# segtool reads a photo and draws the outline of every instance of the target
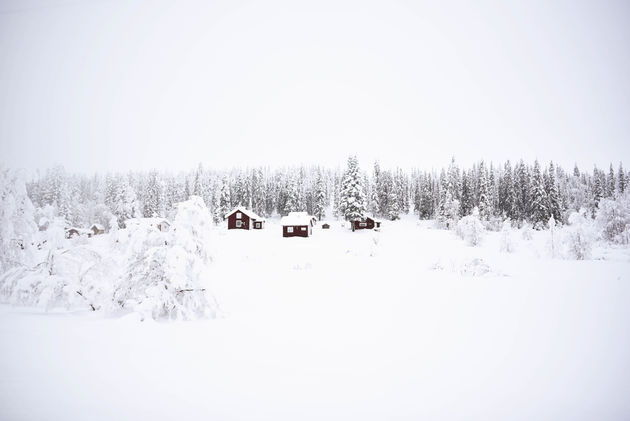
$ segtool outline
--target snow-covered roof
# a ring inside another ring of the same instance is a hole
[[[305,212],[290,212],[288,215],[281,218],[281,224],[284,226],[290,226],[311,225],[312,217]]]
[[[170,222],[167,219],[159,217],[148,217],[146,218],[131,218],[126,220],[125,223],[126,226],[135,225],[142,226],[140,225],[148,226],[156,226],[164,223],[170,226]]]
[[[95,229],[100,230],[104,231],[104,227],[101,225],[97,223],[90,225],[90,229],[92,229],[97,228]]]
[[[234,213],[238,211],[246,215],[251,219],[258,221],[265,221],[265,219],[261,217],[252,211],[240,206],[238,206],[229,212],[225,215],[224,219],[227,218]]]

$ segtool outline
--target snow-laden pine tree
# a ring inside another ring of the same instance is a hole
[[[350,156],[348,159],[348,166],[341,183],[340,202],[340,211],[344,219],[351,221],[361,220],[366,213],[366,202],[362,184],[362,177],[359,170],[358,162],[356,156]]]
[[[315,192],[314,215],[321,221],[325,217],[326,201],[326,187],[324,179],[321,170],[318,170],[316,182],[315,187]]]
[[[478,203],[479,217],[483,220],[488,220],[492,214],[492,207],[490,193],[490,188],[488,182],[488,176],[487,171],[485,167],[484,161],[481,161],[479,165],[478,172]]]
[[[219,213],[221,216],[221,221],[231,209],[231,202],[229,181],[228,181],[227,177],[223,177],[221,185],[219,203]]]
[[[149,174],[145,192],[143,213],[144,217],[150,217],[159,216],[163,213],[162,192],[162,186],[157,171],[151,171]]]
[[[531,200],[531,221],[537,229],[544,227],[548,220],[548,208],[547,203],[548,203],[545,191],[543,179],[538,161],[536,160],[532,171]]]
[[[298,182],[295,175],[292,171],[287,181],[286,196],[286,200],[283,212],[285,215],[292,212],[300,211],[300,195]]]
[[[531,191],[531,177],[527,167],[521,159],[515,170],[515,183],[514,183],[516,202],[516,212],[518,220],[521,221],[530,219]]]
[[[615,194],[615,176],[613,167],[611,162],[609,169],[609,173],[608,176],[606,180],[606,194],[605,192],[606,197],[613,197]]]
[[[618,174],[618,178],[617,182],[618,190],[619,195],[621,195],[625,192],[626,188],[626,175],[625,175],[622,163],[620,161],[619,165]]]
[[[556,173],[554,163],[550,162],[546,187],[547,207],[548,216],[553,217],[555,223],[561,222],[561,208],[557,184],[556,179]]]
[[[31,201],[27,194],[24,177],[21,172],[0,167],[0,274],[12,267],[22,265],[26,262],[32,238],[38,229],[33,218],[35,210]]]
[[[472,184],[471,177],[468,173],[464,171],[462,175],[462,187],[461,191],[460,212],[460,216],[465,216],[469,215],[472,211],[474,207],[474,201]]]

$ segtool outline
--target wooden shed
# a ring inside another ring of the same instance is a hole
[[[351,227],[353,231],[361,229],[369,229],[380,228],[381,222],[370,217],[364,217],[363,219],[357,220],[351,222]]]
[[[292,212],[281,219],[281,223],[283,230],[283,237],[309,237],[312,233],[312,228],[313,224],[312,217],[305,212]]]
[[[224,219],[227,219],[228,223],[228,229],[243,229],[247,230],[252,229],[264,229],[265,219],[251,211],[239,206],[234,209],[226,215]]]
[[[103,226],[99,224],[94,224],[88,229],[92,232],[90,232],[90,236],[92,236],[104,234],[105,230]]]

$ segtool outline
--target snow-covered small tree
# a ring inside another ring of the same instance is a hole
[[[162,233],[156,230],[148,232],[139,251],[129,264],[114,293],[114,303],[123,308],[137,311],[144,317],[149,316],[157,320],[164,319],[191,319],[215,315],[217,308],[216,304],[206,292],[207,278],[207,265],[210,261],[209,244],[211,235],[210,228],[212,221],[211,216],[202,199],[197,196],[191,196],[190,200],[178,204],[176,215],[169,233]]]
[[[590,257],[595,237],[593,227],[592,221],[584,209],[579,212],[572,212],[568,219],[568,227],[565,228],[565,236],[564,241],[567,248],[568,255],[573,258],[579,260],[584,260]]]
[[[477,208],[474,208],[472,214],[461,218],[458,223],[456,232],[459,237],[467,242],[468,245],[475,246],[480,245],[485,229],[479,218],[479,212]]]
[[[618,244],[628,244],[628,234],[630,230],[630,194],[626,193],[617,197],[616,199],[601,199],[596,217],[596,224],[603,238],[607,241]]]

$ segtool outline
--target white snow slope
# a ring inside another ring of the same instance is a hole
[[[44,312],[16,307],[0,306],[0,420],[422,420],[630,420],[630,251],[626,248],[597,248],[591,261],[576,261],[547,258],[545,232],[535,233],[531,242],[516,234],[516,253],[499,253],[500,233],[488,233],[479,247],[469,247],[451,232],[431,229],[429,225],[410,219],[383,224],[382,232],[349,232],[335,222],[328,232],[317,225],[311,238],[282,238],[278,220],[271,220],[263,231],[215,231],[217,245],[208,285],[223,310],[222,318],[190,322],[140,322],[135,314],[118,318],[87,312]]]

